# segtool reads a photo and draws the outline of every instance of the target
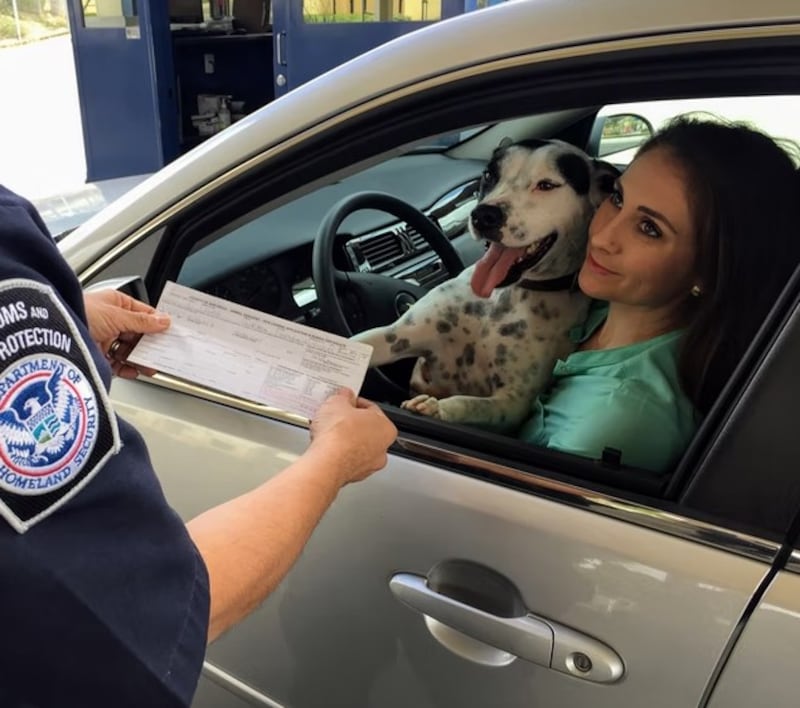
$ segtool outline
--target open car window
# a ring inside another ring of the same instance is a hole
[[[485,121],[476,133],[449,150],[416,151],[413,147],[440,139],[400,134],[401,145],[386,140],[383,153],[374,153],[354,142],[333,156],[321,155],[327,165],[315,173],[286,170],[279,185],[273,166],[262,174],[252,174],[199,213],[179,224],[177,234],[171,234],[170,263],[160,265],[149,276],[151,285],[167,278],[259,310],[317,328],[329,329],[312,273],[313,244],[325,215],[342,198],[365,189],[386,192],[403,199],[437,222],[467,267],[479,260],[485,246],[467,233],[467,220],[476,203],[481,176],[494,149],[507,134],[519,139],[557,138],[597,154],[597,128],[611,115],[645,116],[653,128],[674,116],[703,105],[706,111],[734,120],[744,116],[722,108],[742,105],[740,98],[600,104],[557,111],[537,111],[525,116],[515,114],[506,121]],[[399,408],[401,399],[388,394],[368,378],[364,394],[383,403],[400,428],[403,440],[397,453],[433,457],[453,468],[497,470],[504,483],[522,475],[543,475],[555,481],[576,481],[635,498],[662,499],[670,488],[671,474],[661,475],[626,466],[613,458],[591,459],[543,448],[488,430],[421,417]],[[431,288],[449,278],[438,257],[402,220],[368,209],[343,221],[334,249],[333,265],[344,272],[377,274]],[[796,96],[768,96],[757,100],[764,117],[800,104]],[[359,305],[343,300],[342,307],[354,332],[364,328]],[[632,159],[635,145],[603,158],[624,165]],[[756,125],[778,137],[787,137],[765,121]],[[412,358],[395,374],[408,380]],[[460,133],[456,125],[441,135]]]

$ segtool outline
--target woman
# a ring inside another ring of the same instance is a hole
[[[619,180],[612,195],[600,206],[590,226],[587,256],[579,275],[580,289],[597,300],[584,326],[574,333],[577,350],[555,366],[551,388],[534,403],[532,415],[519,434],[524,440],[540,445],[597,459],[610,454],[624,464],[666,473],[686,448],[702,416],[706,414],[734,370],[785,283],[800,262],[800,230],[796,216],[800,179],[790,156],[769,137],[743,126],[679,119],[648,141]]]

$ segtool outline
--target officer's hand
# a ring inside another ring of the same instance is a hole
[[[311,423],[310,431],[312,442],[310,449],[321,452],[320,458],[325,460],[335,472],[339,474],[342,485],[363,479],[386,465],[388,448],[395,440],[397,431],[394,425],[376,404],[358,397],[350,389],[342,389],[322,403]]]
[[[113,373],[124,378],[135,378],[138,373],[153,374],[151,370],[136,367],[126,362],[126,358],[142,334],[162,332],[170,326],[169,316],[144,303],[116,290],[109,289],[84,293],[84,299],[90,336],[105,354],[111,365]]]

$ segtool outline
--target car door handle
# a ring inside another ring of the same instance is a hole
[[[394,596],[411,608],[467,636],[525,660],[589,681],[601,683],[612,683],[620,679],[624,672],[623,662],[615,651],[600,641],[560,624],[529,613],[515,617],[503,617],[495,615],[449,597],[429,588],[425,577],[408,573],[397,573],[391,577],[389,584]]]

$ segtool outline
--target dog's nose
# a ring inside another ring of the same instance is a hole
[[[471,213],[471,221],[474,228],[484,236],[484,232],[496,230],[503,225],[505,218],[504,212],[499,206],[483,204],[485,205],[478,205]]]

